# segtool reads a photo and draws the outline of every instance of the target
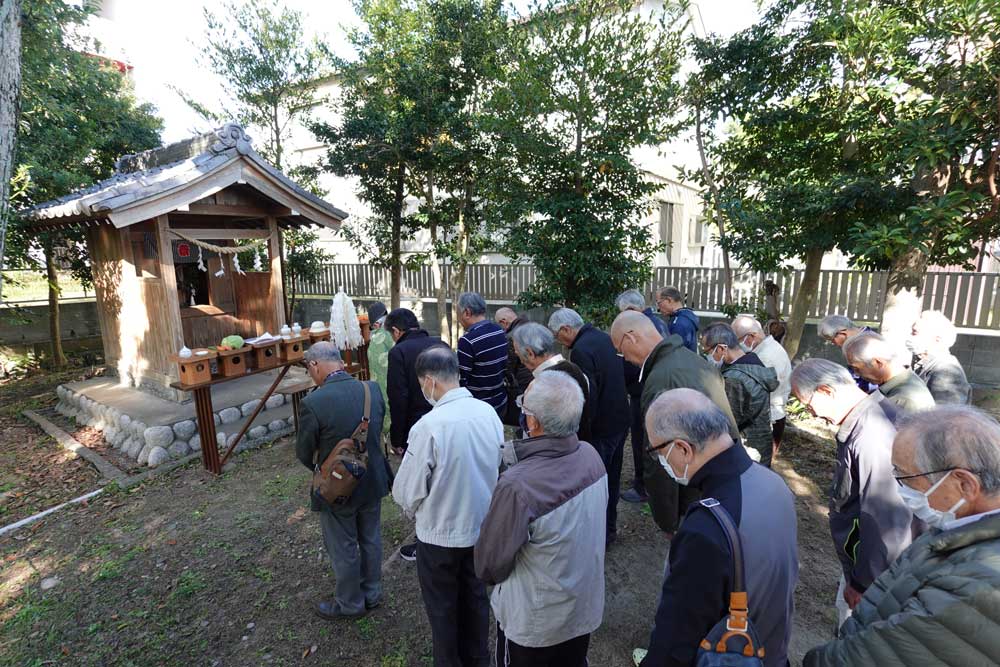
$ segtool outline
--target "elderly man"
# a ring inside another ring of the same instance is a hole
[[[681,291],[676,287],[669,286],[659,289],[656,303],[659,311],[667,320],[668,329],[670,334],[675,334],[681,337],[685,347],[693,352],[697,353],[697,343],[699,324],[699,320],[694,311],[689,308],[684,307],[684,297]]]
[[[584,397],[584,402],[578,428],[576,432],[579,441],[591,443],[591,422],[592,400],[590,392],[589,380],[580,368],[557,353],[555,338],[550,330],[538,323],[528,322],[516,329],[512,337],[516,353],[534,378],[548,370],[562,371],[571,376],[577,383]]]
[[[513,340],[513,332],[522,325],[530,322],[526,315],[519,315],[512,309],[508,307],[501,307],[496,313],[494,318],[497,324],[504,330],[507,341],[507,360],[505,380],[508,391],[508,399],[505,414],[504,423],[511,426],[518,426],[520,411],[514,403],[516,396],[523,394],[533,377],[531,370],[526,367],[516,352]]]
[[[763,663],[768,667],[787,666],[798,568],[795,499],[779,475],[751,461],[744,448],[734,443],[730,435],[730,419],[706,396],[691,389],[675,389],[659,395],[646,412],[646,430],[658,463],[678,483],[696,489],[705,497],[717,500],[737,525],[744,554],[749,615],[765,651]],[[728,609],[733,583],[733,555],[726,536],[714,516],[699,504],[691,506],[669,549],[668,563],[649,646],[641,667],[686,666],[694,664],[699,644]]]
[[[432,408],[420,391],[414,367],[417,356],[428,347],[445,345],[440,338],[429,336],[426,330],[421,329],[415,314],[408,309],[399,308],[392,311],[386,316],[383,326],[395,342],[388,355],[387,372],[387,392],[392,423],[390,431],[390,444],[398,456],[407,448],[407,438],[411,427]]]
[[[504,383],[504,377],[507,364],[507,340],[503,329],[496,323],[486,318],[486,302],[480,294],[473,292],[466,292],[459,295],[457,302],[458,318],[465,331],[457,346],[461,377],[461,386],[468,388],[474,397],[491,405],[500,416],[504,416],[507,403],[507,393]]]
[[[486,666],[488,662],[489,608],[484,584],[475,576],[473,551],[497,481],[504,437],[502,424],[491,406],[473,397],[468,389],[459,385],[459,366],[456,354],[446,347],[431,347],[416,359],[415,370],[422,393],[433,407],[410,431],[410,443],[393,485],[393,497],[407,515],[416,518],[418,579],[431,627],[435,667]]]
[[[905,417],[894,443],[892,457],[899,493],[915,514],[931,526],[870,587],[842,629],[841,638],[814,649],[806,655],[804,664],[810,667],[871,664],[888,665],[994,665],[1000,655],[997,639],[1000,622],[1000,424],[993,418],[968,406],[944,406]]]
[[[604,532],[599,528],[604,519],[608,496],[607,477],[602,460],[594,449],[575,437],[585,400],[574,378],[558,370],[541,373],[527,388],[522,403],[528,438],[514,442],[515,464],[502,473],[475,547],[476,575],[493,588],[491,604],[497,623],[496,664],[512,667],[543,665],[585,667],[590,634],[601,625],[604,607]]]
[[[836,553],[841,562],[842,572],[837,602],[841,626],[875,579],[898,557],[911,541],[912,514],[897,494],[891,466],[891,448],[896,432],[897,409],[878,392],[867,394],[858,388],[844,366],[822,359],[808,359],[797,366],[791,377],[792,390],[798,399],[815,416],[838,427],[836,464],[830,500],[829,523]]]
[[[392,336],[384,327],[384,323],[387,317],[387,309],[382,302],[377,302],[367,309],[371,330],[367,352],[370,379],[378,384],[381,391],[385,405],[389,405],[388,392],[388,355],[394,344]],[[384,435],[388,435],[391,427],[391,420],[387,414],[382,430]]]
[[[774,369],[779,383],[777,389],[771,392],[771,413],[773,449],[773,455],[777,455],[781,445],[786,422],[786,404],[791,390],[789,380],[792,370],[790,358],[784,348],[769,335],[766,335],[758,321],[750,315],[740,315],[733,319],[731,326],[738,339],[740,348],[745,352],[755,352],[765,366]]]
[[[388,475],[380,444],[385,405],[377,385],[368,382],[371,399],[369,428],[366,443],[368,454],[367,471],[347,502],[333,507],[316,494],[311,497],[311,510],[319,512],[324,544],[336,577],[334,600],[320,602],[315,612],[325,619],[358,618],[379,605],[382,598],[381,570],[382,556],[380,513],[382,498],[388,494]],[[339,441],[351,437],[363,418],[364,390],[363,384],[347,373],[336,346],[328,342],[313,344],[304,357],[308,373],[318,387],[301,401],[295,455],[310,471],[327,458]]]
[[[842,348],[847,339],[862,333],[872,332],[870,328],[865,326],[859,327],[844,315],[833,314],[825,317],[817,326],[818,335],[826,341],[838,347]],[[867,393],[872,393],[878,386],[863,378],[854,369],[849,369],[859,387]]]
[[[626,360],[640,367],[643,386],[640,400],[642,413],[646,415],[653,400],[663,391],[680,388],[686,388],[701,392],[710,398],[729,419],[731,428],[730,433],[734,440],[739,440],[739,435],[726,395],[723,380],[717,369],[703,358],[687,349],[677,334],[663,339],[648,318],[634,311],[626,311],[618,315],[613,324],[611,332],[617,348]],[[661,530],[671,534],[675,531],[688,505],[698,499],[697,491],[676,483],[653,458],[648,458],[644,463],[644,479],[654,519]]]
[[[596,448],[605,464],[608,475],[609,498],[607,512],[607,525],[606,538],[609,544],[615,541],[617,533],[616,524],[624,441],[627,435],[629,417],[622,359],[618,357],[611,339],[606,333],[584,322],[577,312],[566,307],[554,312],[547,324],[561,344],[571,349],[571,359],[588,377],[592,402],[591,444]]]
[[[630,408],[630,439],[634,466],[632,488],[620,495],[625,502],[638,503],[648,500],[643,479],[643,467],[645,440],[643,417],[641,410],[641,393],[642,385],[639,381],[640,367],[625,361],[625,376]],[[644,297],[638,290],[630,289],[619,295],[615,301],[619,312],[630,311],[640,312],[649,319],[664,338],[670,335],[668,327],[659,316],[654,313],[652,308],[646,306]]]
[[[756,354],[743,352],[731,327],[727,324],[719,322],[709,326],[702,334],[702,348],[707,359],[720,368],[725,384],[725,391],[737,425],[744,438],[744,444],[760,453],[760,464],[771,467],[773,447],[773,440],[770,416],[770,393],[777,388],[778,382],[775,371],[765,366]]]
[[[848,339],[842,346],[843,353],[849,364],[861,377],[877,385],[883,395],[904,412],[914,412],[934,407],[935,402],[924,381],[907,368],[899,350],[877,333],[872,332],[859,334]]]
[[[937,404],[967,404],[971,402],[971,388],[964,370],[959,361],[950,353],[950,349],[955,343],[957,336],[953,323],[939,311],[924,311],[912,327],[912,336],[906,343],[916,360],[913,369],[926,384]]]

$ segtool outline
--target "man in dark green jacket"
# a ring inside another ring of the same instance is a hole
[[[311,498],[312,511],[319,511],[324,543],[337,579],[334,600],[319,602],[316,613],[326,619],[357,618],[379,605],[382,597],[381,574],[382,552],[380,518],[382,498],[389,492],[388,469],[379,444],[385,410],[381,392],[376,384],[369,382],[371,405],[367,443],[368,461],[366,473],[347,502],[332,508],[314,494]],[[296,448],[297,458],[311,471],[328,456],[340,440],[349,438],[362,420],[364,404],[364,386],[347,373],[336,346],[327,341],[312,346],[305,354],[306,369],[318,388],[301,401]]]
[[[946,665],[996,665],[1000,657],[1000,426],[995,419],[971,406],[944,406],[906,416],[892,446],[892,462],[899,493],[913,513],[931,527],[913,543],[868,588],[841,630],[840,638],[808,651],[803,663],[808,667]]]
[[[859,334],[848,339],[842,346],[843,353],[849,364],[861,377],[877,385],[880,392],[903,412],[913,412],[933,408],[935,401],[923,380],[905,366],[909,359],[904,360],[898,349],[878,333],[870,332]]]
[[[686,348],[682,339],[676,333],[664,339],[646,316],[636,311],[624,311],[616,318],[611,329],[612,340],[618,352],[641,369],[639,381],[643,384],[640,407],[644,416],[655,398],[661,393],[670,389],[689,388],[703,393],[719,407],[729,420],[731,427],[730,436],[739,443],[739,433],[725,391],[723,380],[717,368],[703,358]],[[654,519],[661,530],[673,534],[688,506],[699,499],[696,491],[689,487],[681,487],[669,477],[658,460],[648,454],[643,467],[645,485]]]
[[[702,334],[702,348],[708,360],[720,368],[725,384],[725,391],[738,428],[744,437],[746,446],[755,449],[760,455],[759,462],[766,467],[771,467],[774,443],[770,416],[770,404],[771,394],[779,385],[775,369],[766,366],[754,352],[744,353],[739,344],[738,338],[730,325],[720,322],[709,326]]]

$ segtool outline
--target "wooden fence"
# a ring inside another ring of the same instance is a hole
[[[1000,329],[1000,278],[997,274],[973,273],[929,272],[926,277],[923,290],[924,308],[942,311],[961,328]],[[877,322],[881,319],[887,285],[887,273],[850,270],[825,270],[821,272],[817,294],[808,317],[820,318],[830,313],[840,313],[860,322]],[[643,287],[648,297],[660,286],[674,285],[687,295],[687,304],[697,311],[720,312],[725,302],[721,269],[698,267],[656,267],[651,282]],[[322,276],[315,282],[304,286],[303,293],[315,295],[330,295],[340,288],[357,298],[387,298],[389,291],[389,271],[362,264],[332,264],[325,266]],[[480,292],[486,300],[510,303],[535,280],[535,268],[529,265],[499,265],[473,265],[468,268],[465,289]],[[773,280],[780,287],[779,306],[781,312],[788,314],[804,274],[801,270],[784,273],[736,272],[733,278],[733,300],[758,300],[766,280]],[[434,282],[430,266],[414,270],[404,270],[402,276],[402,292],[405,296],[434,299]],[[444,280],[450,280],[451,267],[444,267]]]

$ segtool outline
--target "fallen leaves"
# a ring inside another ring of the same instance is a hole
[[[318,650],[318,646],[314,644],[304,649],[301,657],[304,659],[316,652]]]

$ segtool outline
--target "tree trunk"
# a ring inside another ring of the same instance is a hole
[[[725,220],[719,205],[721,197],[717,184],[709,168],[704,147],[700,106],[695,105],[695,117],[696,121],[695,136],[701,164],[702,173],[712,198],[712,202],[719,234],[719,243],[722,250],[723,266],[724,298],[727,304],[732,304],[732,274],[729,253],[725,245],[726,235]]]
[[[52,248],[50,244],[45,246],[44,251],[46,273],[48,286],[49,320],[49,329],[51,344],[52,365],[56,368],[64,367],[67,361],[63,351],[61,340],[61,330],[59,304],[60,288],[58,282],[58,277]]]
[[[448,345],[452,345],[452,337],[448,323],[447,304],[446,306],[448,286],[444,281],[442,261],[437,252],[438,230],[434,209],[435,203],[434,180],[433,175],[429,175],[427,182],[427,188],[425,194],[425,201],[428,207],[428,213],[431,221],[429,226],[430,236],[430,249],[429,253],[436,300],[439,328],[443,342]]]
[[[398,166],[394,191],[394,205],[392,213],[391,247],[390,270],[391,274],[390,281],[390,310],[400,308],[401,276],[401,235],[402,215],[405,193],[405,166],[401,161]]]
[[[21,83],[21,0],[0,0],[0,300],[2,300],[3,274],[6,234],[9,216],[9,188],[14,166]]]
[[[881,332],[884,337],[903,349],[906,338],[910,335],[913,322],[918,318],[922,309],[922,289],[927,266],[927,256],[918,249],[913,248],[895,259],[890,268],[881,324]]]
[[[803,278],[795,298],[787,325],[787,332],[783,344],[790,358],[794,359],[798,350],[808,313],[815,299],[824,252],[822,248],[809,249],[805,256],[805,270]]]

